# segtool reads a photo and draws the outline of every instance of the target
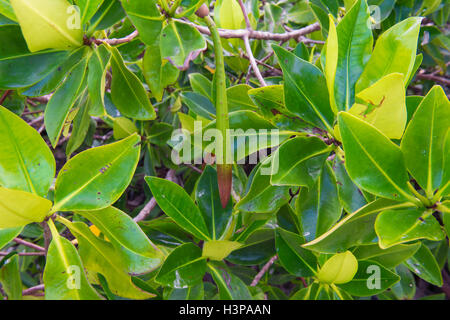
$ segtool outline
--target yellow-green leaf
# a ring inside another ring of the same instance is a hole
[[[330,284],[341,284],[346,283],[351,281],[355,275],[358,269],[358,262],[354,255],[349,251],[345,251],[347,252],[337,254],[332,257],[328,260],[325,263],[318,273],[318,277],[320,282]]]
[[[71,8],[71,4],[65,0],[10,0],[11,4],[21,27],[30,52],[34,52],[46,49],[58,49],[67,50],[82,46],[83,42],[83,32],[81,27],[79,14],[76,10]]]
[[[330,97],[330,102],[332,110],[337,114],[337,107],[336,105],[334,89],[336,73],[338,61],[338,41],[336,27],[333,20],[332,15],[329,15],[329,31],[326,46],[326,55],[325,74]]]
[[[48,200],[33,194],[27,192],[0,187],[0,228],[9,228],[20,227],[35,222],[42,222],[52,207],[52,203]]]
[[[213,241],[208,241],[204,243],[202,256],[210,259],[220,261],[224,259],[233,251],[237,249],[243,245],[238,242],[234,241],[218,240]]]
[[[357,98],[360,102],[354,105],[348,112],[371,124],[383,133],[389,138],[394,139],[401,139],[407,122],[407,112],[405,99],[406,93],[404,85],[404,78],[403,74],[398,73],[394,73],[386,76],[368,88],[357,94]]]

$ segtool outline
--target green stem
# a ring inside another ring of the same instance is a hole
[[[169,14],[172,18],[174,16],[177,9],[180,6],[181,0],[175,0],[171,7],[170,6]]]
[[[226,90],[226,76],[225,72],[223,50],[219,33],[217,28],[210,15],[205,15],[204,20],[211,33],[214,46],[216,67],[214,83],[216,91],[215,99],[216,113],[216,127],[223,139],[222,150],[216,150],[217,168],[219,189],[222,205],[225,208],[230,198],[232,179],[232,164],[228,158],[227,147],[229,144],[227,133],[227,129],[229,129],[229,125],[228,106]]]
[[[420,194],[412,185],[408,180],[407,185],[408,187],[415,196],[426,206],[430,206],[431,204],[430,200],[429,200],[425,197]]]

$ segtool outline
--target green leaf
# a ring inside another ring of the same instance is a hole
[[[151,243],[145,234],[133,220],[132,218],[120,210],[113,207],[109,207],[101,210],[77,212],[92,222],[116,248],[120,253],[123,262],[127,268],[126,270],[129,274],[136,275],[147,273],[153,270],[161,264],[163,259],[161,251]]]
[[[87,33],[91,34],[95,30],[102,30],[107,29],[113,26],[113,25],[126,17],[126,15],[121,2],[116,0],[104,0],[102,5],[97,12],[90,21],[90,25]],[[134,0],[133,3],[137,3]],[[131,3],[130,1],[126,4]]]
[[[61,84],[65,79],[67,75],[74,67],[77,64],[87,55],[90,49],[86,47],[81,47],[81,48],[71,51],[69,56],[55,69],[38,82],[30,87],[26,88],[21,94],[26,95],[24,96],[38,97],[50,94],[56,90]]]
[[[188,68],[189,63],[194,57],[195,51],[204,50],[206,47],[206,41],[197,29],[183,22],[171,20],[163,29],[161,35],[160,50],[161,48],[161,57],[169,59],[177,68],[184,70]]]
[[[405,102],[405,96],[406,94],[403,75],[399,73],[394,73],[384,77],[366,89],[357,94],[357,102],[348,112],[363,120],[371,124],[379,130],[390,139],[401,139],[407,122],[407,110]]]
[[[379,244],[381,248],[385,249],[398,244],[419,239],[425,239],[437,241],[443,239],[445,235],[436,219],[428,214],[422,209],[402,209],[400,210],[388,210],[381,212],[377,218],[375,225],[375,229],[379,239]]]
[[[358,261],[358,270],[352,281],[344,284],[340,284],[339,287],[352,295],[361,297],[372,296],[383,292],[392,286],[400,280],[400,277],[379,263],[372,261]]]
[[[87,270],[94,275],[98,273],[102,275],[106,278],[108,286],[112,293],[119,296],[132,299],[145,299],[150,298],[155,295],[143,291],[134,285],[129,275],[126,271],[126,267],[122,261],[121,256],[110,242],[96,237],[91,231],[86,224],[79,222],[72,222],[59,216],[57,220],[68,227],[73,235],[77,238],[79,245],[78,250],[84,265]]]
[[[46,130],[53,147],[56,148],[62,131],[68,120],[69,115],[79,95],[82,91],[87,68],[87,59],[83,59],[72,69],[64,82],[55,92],[52,96],[46,107],[44,119]]]
[[[92,106],[90,112],[91,115],[96,116],[101,116],[106,114],[105,107],[104,99],[105,89],[105,82],[107,70],[107,66],[110,60],[111,54],[108,50],[105,45],[101,45],[94,49],[88,63],[88,70],[87,81],[89,94]]]
[[[358,267],[358,262],[354,256],[349,250],[345,252],[336,254],[326,261],[324,265],[320,269],[317,275],[318,278],[321,283],[332,284],[343,284],[351,281],[355,275],[357,271]]]
[[[74,157],[65,164],[58,175],[55,185],[55,206],[52,212],[61,211],[84,210],[93,210],[105,208],[116,202],[128,186],[132,178],[139,159],[140,149],[139,143],[141,138],[137,135],[132,135],[126,139],[107,145],[90,149],[79,154]]]
[[[395,25],[381,35],[377,41],[373,53],[356,85],[356,91],[357,93],[368,87],[385,76],[392,73],[399,73],[403,74],[405,80],[409,79],[415,63],[417,48],[417,44],[422,18],[418,17],[411,17]]]
[[[278,46],[273,46],[273,50],[277,56],[284,75],[284,85],[285,101],[287,109],[304,120],[309,122],[331,133],[333,132],[332,125],[334,120],[334,116],[330,106],[329,96],[326,81],[324,76],[320,69]]]
[[[180,71],[167,60],[161,57],[161,52],[159,43],[150,45],[146,49],[145,54],[143,60],[143,71],[145,79],[152,93],[158,101],[162,100],[165,88],[170,85],[176,82],[178,78]]]
[[[337,27],[338,51],[338,58],[334,86],[337,108],[337,110],[342,111],[348,110],[355,103],[355,85],[362,73],[371,55],[373,42],[372,31],[369,27],[370,16],[368,8],[365,0],[358,0],[346,14]]]
[[[239,265],[250,266],[266,262],[275,255],[275,247],[274,230],[270,229],[260,228],[249,236],[244,245],[227,256],[226,260]]]
[[[420,246],[420,242],[410,244],[401,244],[394,246],[387,249],[381,249],[377,243],[359,246],[352,252],[358,260],[369,260],[377,262],[387,268],[393,268],[397,266],[404,261],[410,257],[418,250]]]
[[[53,181],[56,166],[54,157],[40,134],[19,117],[6,109],[0,106],[0,185],[7,188],[22,190],[41,196],[46,196],[49,188]]]
[[[20,88],[30,86],[41,80],[49,74],[69,57],[70,53],[67,51],[62,51],[48,50],[34,54],[29,52],[25,41],[18,25],[2,25],[0,28],[0,35],[4,43],[12,43],[16,45],[3,46],[0,50],[0,88],[6,89],[13,88]],[[30,64],[35,67],[30,68]]]
[[[289,192],[289,187],[283,186],[272,186],[270,182],[271,177],[270,175],[271,169],[272,157],[268,157],[254,169],[255,171],[253,179],[249,180],[249,185],[247,194],[239,201],[235,207],[235,209],[241,210],[246,212],[259,213],[267,213],[275,211],[288,202],[290,197]]]
[[[23,228],[21,227],[16,227],[18,228],[14,228],[0,229],[0,249],[1,249],[15,238],[21,233]]]
[[[278,163],[278,166],[272,165],[271,184],[279,186],[287,185],[288,186],[301,186],[312,187],[320,174],[323,165],[331,150],[323,141],[315,137],[297,137],[283,143],[277,150],[274,156],[274,164]]]
[[[70,155],[78,149],[83,143],[88,133],[89,127],[91,123],[91,118],[89,114],[91,106],[91,101],[86,91],[84,94],[80,98],[76,107],[77,112],[74,120],[73,121],[72,131],[68,142],[66,148],[66,156],[70,159]]]
[[[115,140],[123,139],[128,137],[136,133],[138,133],[138,130],[135,125],[134,122],[124,117],[116,117],[118,118],[114,118],[113,127],[113,135]]]
[[[49,224],[52,235],[52,240],[49,247],[43,276],[43,280],[45,285],[45,298],[48,300],[98,300],[102,299],[89,283],[82,262],[74,245],[68,240],[59,235],[52,221],[50,219]]]
[[[153,177],[146,177],[145,179],[149,186],[160,208],[180,226],[184,229],[191,233],[196,237],[202,240],[211,240],[211,238],[203,216],[198,208],[183,188],[182,188],[175,183],[164,179]]]
[[[10,0],[0,0],[0,14],[4,16],[13,21],[17,21],[17,17],[16,17],[13,9],[10,3]]]
[[[391,289],[392,291],[398,299],[408,299],[410,300],[414,298],[416,291],[416,284],[414,276],[405,265],[398,265],[395,270],[396,274],[400,276],[400,281],[395,284]]]
[[[22,281],[20,275],[19,256],[16,254],[9,258],[8,261],[0,269],[0,283],[2,284],[2,288],[6,294],[9,300],[22,300]]]
[[[450,121],[450,103],[443,89],[439,86],[435,86],[427,95],[419,106],[409,124],[401,144],[401,148],[405,157],[406,165],[414,178],[425,191],[428,197],[432,197],[435,190],[442,184],[448,183],[442,180],[444,157],[444,144]]]
[[[367,204],[367,201],[364,197],[362,193],[359,189],[353,182],[348,175],[347,171],[345,167],[345,163],[336,158],[333,167],[336,178],[336,183],[337,183],[339,199],[345,211],[351,213],[356,211]]]
[[[212,82],[207,78],[203,75],[199,73],[190,73],[188,77],[189,77],[189,81],[192,89],[193,91],[202,95],[206,97],[211,101],[212,99]]]
[[[318,177],[316,184],[309,189],[305,188],[302,188],[297,199],[296,207],[298,216],[301,223],[304,237],[309,241],[320,236],[324,233],[334,224],[338,221],[342,213],[342,208],[339,201],[336,181],[331,167],[325,163]]]
[[[326,62],[325,63],[324,72],[325,76],[330,97],[330,105],[334,113],[337,113],[338,108],[336,104],[335,81],[337,71],[339,56],[339,45],[338,36],[335,24],[332,15],[329,15],[329,26],[328,35],[324,49],[325,58]],[[307,51],[307,57],[309,54]],[[342,70],[342,64],[341,67]]]
[[[304,239],[298,235],[284,230],[280,228],[277,228],[275,233],[276,245],[276,250],[279,259],[282,265],[289,273],[299,277],[308,277],[316,275],[317,261],[316,256],[310,251],[301,247],[304,242]]]
[[[187,105],[190,111],[197,115],[207,119],[211,120],[216,118],[216,110],[214,106],[210,100],[204,96],[200,94],[193,92],[186,92],[181,95],[183,103]]]
[[[385,136],[373,126],[347,113],[341,112],[338,116],[340,132],[344,146],[346,166],[349,175],[355,183],[362,189],[379,196],[395,200],[405,200],[414,201],[408,190],[407,185],[408,178],[402,153],[399,147],[393,143]]]
[[[21,227],[34,222],[42,222],[48,214],[53,204],[48,200],[28,192],[4,188],[0,186],[0,213],[1,217],[0,222],[0,229],[9,228]]]
[[[227,88],[227,99],[228,105],[230,112],[242,110],[255,110],[257,107],[250,98],[248,92],[253,88],[245,84],[240,84]]]
[[[438,193],[444,196],[446,196],[450,195],[450,129],[447,133],[444,143],[443,150],[443,167],[442,182],[440,187]]]
[[[208,268],[218,288],[220,300],[253,300],[250,292],[244,282],[238,277],[229,271],[224,268],[215,266],[211,264],[208,264]]]
[[[218,240],[222,238],[229,224],[232,213],[232,202],[230,201],[227,206],[223,209],[220,199],[218,185],[217,172],[212,166],[206,166],[201,176],[198,181],[195,193],[196,201],[205,221],[210,234],[213,240]]]
[[[83,31],[81,25],[76,26],[76,22],[79,17],[79,13],[75,10],[70,9],[71,4],[65,0],[10,0],[10,1],[20,25],[25,39],[31,52],[35,52],[45,49],[55,49],[68,50],[72,48],[81,47],[83,43]]]
[[[83,25],[88,22],[90,21],[90,20],[101,6],[104,0],[76,0],[76,2],[80,8],[80,14],[81,24]]]
[[[224,259],[233,251],[237,249],[243,245],[238,242],[234,241],[220,240],[211,240],[213,241],[208,241],[204,243],[202,256],[208,258],[212,260],[220,261]]]
[[[140,37],[144,43],[148,45],[152,45],[159,37],[162,29],[163,23],[163,19],[161,19],[161,15],[157,7],[157,1],[151,0],[134,0],[132,1],[125,1],[121,2],[122,5],[128,16],[133,23],[136,27],[139,32]]]
[[[117,48],[113,47],[109,47],[112,54],[111,63],[113,76],[111,86],[111,96],[114,104],[123,115],[137,120],[150,120],[155,119],[156,115],[154,108],[151,104],[143,85],[137,76],[127,68]]]
[[[422,243],[421,247],[418,250],[412,257],[405,262],[405,264],[409,270],[416,274],[417,276],[434,285],[441,287],[443,282],[441,271],[436,260],[430,250]]]
[[[310,242],[302,246],[312,250],[325,253],[335,253],[344,251],[354,246],[372,243],[376,236],[374,225],[378,213],[384,210],[412,207],[415,205],[407,203],[400,203],[386,199],[377,199],[358,210],[346,216],[328,231],[319,237]]]
[[[180,246],[173,250],[166,259],[155,279],[159,283],[176,288],[182,288],[186,286],[191,286],[201,282],[206,271],[206,258],[202,257],[202,251],[199,247],[192,243],[188,243]]]

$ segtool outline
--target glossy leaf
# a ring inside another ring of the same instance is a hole
[[[424,210],[416,209],[404,209],[402,210],[388,210],[381,212],[376,221],[375,225],[375,229],[379,238],[379,246],[384,249],[392,246],[398,244],[418,239],[427,239],[436,241],[444,239],[444,234],[437,220],[432,216],[424,215]]]
[[[96,116],[101,116],[106,114],[104,102],[105,87],[107,68],[107,66],[110,60],[111,54],[103,44],[94,50],[89,60],[88,65],[88,70],[87,81],[89,94],[92,106],[90,112],[91,115]]]
[[[138,133],[138,130],[133,122],[127,118],[123,117],[117,117],[119,118],[114,118],[113,127],[113,135],[116,140],[123,139],[128,137],[136,133]]]
[[[344,111],[349,109],[355,103],[355,85],[362,73],[372,52],[372,46],[373,42],[372,31],[369,27],[368,22],[370,18],[368,7],[365,0],[357,0],[336,28],[338,43],[338,56],[334,89],[337,107],[338,111]],[[334,28],[330,26],[330,31]]]
[[[414,273],[419,277],[432,284],[441,287],[443,283],[442,275],[439,267],[435,258],[430,250],[422,243],[421,247],[420,247],[412,257],[405,262],[405,265]]]
[[[68,240],[59,235],[53,223],[51,221],[49,224],[52,235],[52,241],[48,249],[47,260],[44,271],[43,279],[45,286],[45,297],[49,300],[98,300],[102,297],[96,292],[88,281],[82,262],[74,245]]]
[[[347,252],[337,254],[328,259],[325,263],[320,269],[318,273],[318,278],[321,283],[334,284],[343,284],[351,281],[357,272],[358,268],[358,262],[354,256],[350,251],[345,251]]]
[[[78,212],[91,221],[120,252],[123,261],[129,274],[136,275],[150,272],[162,263],[163,258],[162,253],[158,248],[153,245],[144,233],[134,221],[125,213],[120,210],[113,207],[109,207],[103,210]]]
[[[197,184],[195,195],[198,206],[203,216],[212,239],[215,240],[221,239],[229,224],[232,213],[232,205],[231,200],[225,208],[223,208],[220,199],[218,186],[217,173],[211,166],[206,166]]]
[[[406,126],[407,118],[407,110],[405,102],[405,91],[403,74],[395,73],[384,77],[366,89],[357,94],[357,100],[359,100],[348,112],[371,124],[379,130],[390,139],[401,139]]]
[[[21,227],[18,227],[14,228],[0,229],[0,249],[1,249],[15,238],[21,233],[23,228]]]
[[[444,144],[450,121],[450,103],[446,95],[441,87],[435,86],[427,95],[419,106],[409,124],[401,144],[401,148],[405,157],[406,164],[408,169],[419,184],[426,192],[430,198],[436,189],[442,184],[449,183],[442,179],[444,158]]]
[[[392,268],[397,266],[404,261],[413,255],[418,250],[420,246],[420,242],[409,244],[401,244],[385,249],[380,248],[377,243],[358,246],[353,253],[358,260],[369,260],[377,262],[387,268]]]
[[[266,262],[275,255],[275,247],[274,230],[261,228],[249,236],[246,240],[242,247],[234,251],[229,255],[228,255],[226,260],[239,265],[249,266]]]
[[[238,242],[223,240],[215,240],[211,241],[204,242],[202,256],[213,260],[220,261],[224,259],[233,251],[237,249],[243,245]]]
[[[388,199],[377,199],[358,210],[346,216],[328,231],[319,237],[310,242],[306,243],[303,247],[316,251],[326,253],[332,253],[341,252],[358,245],[372,243],[376,236],[374,225],[378,213],[385,210],[409,207],[413,207],[412,204],[399,203]]]
[[[406,183],[408,179],[403,157],[402,153],[399,147],[394,144],[385,136],[373,126],[347,113],[340,113],[339,118],[339,127],[343,142],[346,159],[346,167],[349,175],[355,183],[361,188],[369,192],[379,196],[395,200],[407,200],[412,197],[408,191]]]
[[[270,182],[270,177],[269,173],[271,172],[270,166],[271,162],[271,158],[266,158],[259,166],[254,169],[255,171],[253,179],[249,183],[248,193],[239,201],[235,208],[246,212],[259,213],[263,213],[272,212],[278,209],[289,201],[289,187],[283,186],[272,186]]]
[[[353,280],[347,283],[338,286],[343,289],[351,295],[363,297],[376,295],[386,290],[400,280],[400,277],[379,263],[372,261],[360,261],[358,264],[358,270],[353,279]]]
[[[70,155],[78,149],[82,145],[85,140],[88,133],[89,127],[91,123],[91,118],[89,114],[91,107],[91,101],[88,96],[87,92],[85,91],[78,101],[76,108],[76,115],[73,121],[72,130],[69,140],[66,147],[66,154],[70,159]]]
[[[144,0],[135,0],[131,1],[125,1],[121,2],[122,5],[128,16],[133,23],[136,27],[143,42],[148,45],[152,45],[159,38],[163,25],[160,12],[157,7],[157,1],[151,0],[152,1]]]
[[[56,91],[52,96],[46,107],[44,120],[46,128],[46,130],[52,144],[53,148],[56,148],[61,134],[65,125],[66,125],[70,113],[73,108],[78,96],[83,90],[84,79],[86,75],[87,59],[82,59],[72,70],[64,82]]]
[[[57,178],[55,185],[55,206],[53,211],[91,210],[101,209],[108,207],[118,199],[128,186],[132,178],[139,159],[140,149],[139,143],[141,139],[136,135],[132,135],[126,139],[107,145],[87,150],[77,155],[67,162],[61,170]]]
[[[337,187],[335,178],[331,168],[325,163],[316,182],[310,189],[304,188],[301,189],[296,202],[296,209],[300,222],[302,226],[303,234],[307,241],[313,240],[324,233],[335,223],[339,220],[342,212],[342,208],[339,201]]]
[[[0,185],[4,187],[14,189],[26,191],[41,196],[46,196],[55,174],[55,160],[50,150],[38,132],[31,127],[23,120],[6,109],[0,106],[0,139],[2,142],[0,145]]]
[[[11,0],[10,2],[21,27],[24,36],[31,52],[35,52],[45,49],[56,49],[67,50],[82,46],[83,33],[80,25],[76,25],[77,19],[79,19],[79,13],[74,9],[70,9],[71,4],[65,0]]]
[[[22,281],[20,275],[19,257],[17,254],[10,257],[7,261],[0,269],[0,281],[3,290],[6,294],[9,300],[22,300]]]
[[[146,180],[160,208],[180,226],[200,239],[205,240],[212,240],[204,218],[200,211],[186,192],[179,186],[173,182],[164,179],[153,177],[145,177]]]
[[[52,203],[48,200],[31,193],[23,191],[8,189],[0,187],[0,214],[2,218],[0,220],[0,229],[9,228],[21,227],[34,222],[42,222],[49,213],[52,206]]]
[[[211,274],[217,286],[219,291],[219,295],[221,300],[252,300],[252,297],[247,287],[241,279],[232,273],[223,268],[222,268],[208,264],[208,270]]]
[[[409,79],[411,73],[412,73],[416,57],[417,44],[422,18],[416,17],[411,17],[395,25],[381,35],[377,41],[373,53],[356,85],[356,92],[360,92],[385,76],[392,73],[400,73],[404,75],[404,79]]]
[[[137,120],[151,120],[155,118],[156,114],[154,109],[141,82],[136,75],[127,68],[118,50],[114,47],[110,47],[111,55],[111,63],[113,76],[111,86],[111,96],[114,104],[123,115]]]
[[[157,44],[153,44],[147,47],[143,60],[143,68],[144,76],[149,87],[152,93],[158,101],[162,101],[164,90],[168,85],[175,83],[178,78],[180,71],[167,60],[162,58],[159,43]]]
[[[132,299],[144,299],[152,297],[153,295],[138,288],[133,283],[131,278],[128,274],[120,256],[111,243],[95,236],[91,231],[86,224],[79,222],[71,222],[63,218],[58,218],[59,221],[65,224],[73,235],[77,238],[79,245],[78,251],[85,267],[89,272],[100,273],[106,280],[109,288],[114,295]]]
[[[159,283],[176,288],[181,288],[194,285],[201,281],[206,271],[206,258],[202,257],[202,250],[191,242],[178,247],[172,251],[166,259],[155,279]]]
[[[75,2],[79,5],[80,9],[80,15],[81,23],[83,24],[89,21],[94,15],[100,7],[102,4],[104,0],[78,0]]]
[[[193,57],[196,51],[205,49],[206,45],[205,39],[203,37],[197,29],[185,23],[178,21],[171,21],[162,29],[160,46],[161,52],[161,57],[169,59],[177,68],[184,70],[188,67],[189,62]]]
[[[334,116],[330,106],[329,96],[327,90],[326,80],[322,72],[315,66],[297,57],[293,54],[278,46],[273,46],[273,49],[279,60],[280,65],[282,68],[285,81],[284,86],[286,108],[304,120],[332,133],[332,127]]]
[[[274,156],[271,179],[271,184],[279,186],[287,185],[290,186],[301,186],[312,187],[320,174],[321,169],[331,149],[321,140],[315,137],[297,137],[286,142],[279,147]]]
[[[308,250],[301,247],[304,242],[303,238],[297,235],[288,231],[278,228],[275,233],[276,245],[276,250],[280,261],[283,266],[289,273],[299,277],[308,277],[316,275],[317,259],[313,253]]]

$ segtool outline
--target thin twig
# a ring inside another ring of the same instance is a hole
[[[429,80],[444,84],[444,85],[449,86],[450,86],[450,80],[444,77],[437,76],[432,74],[420,74],[420,73],[416,75],[417,80],[418,79]]]
[[[263,87],[267,86],[267,85],[264,79],[259,70],[254,57],[252,51],[250,44],[249,39],[246,35],[243,39],[248,57],[253,70],[261,85]]]
[[[44,241],[45,255],[47,255],[48,249],[49,248],[52,237],[52,235],[49,227],[46,221],[45,221],[41,223],[42,228],[43,226],[44,234],[43,232],[44,237]]]
[[[137,30],[134,31],[134,32],[123,38],[103,39],[91,39],[91,43],[92,42],[98,45],[105,43],[111,45],[117,45],[126,43],[130,42],[136,38],[139,34]]]
[[[246,27],[248,30],[252,30],[251,23],[250,23],[248,15],[244,4],[242,0],[238,0],[240,6],[245,19]]]
[[[256,286],[264,275],[278,258],[277,255],[275,255],[265,264],[261,270],[255,277],[252,282],[250,286]]]
[[[42,247],[33,243],[29,242],[19,238],[15,238],[13,241],[17,243],[33,249],[40,251],[45,252],[45,248]]]
[[[291,39],[306,35],[314,32],[320,30],[320,23],[315,23],[308,26],[291,32],[281,33],[274,33],[263,31],[240,29],[235,30],[221,29],[218,30],[221,38],[239,38],[243,39],[246,35],[250,39],[268,40],[281,41],[287,41]],[[183,20],[173,19],[187,24],[188,24],[196,28],[203,34],[210,35],[209,29],[207,27],[198,25],[189,21]]]
[[[24,290],[23,289],[22,294],[23,296],[30,295],[34,295],[40,291],[43,291],[44,289],[44,284],[41,284]]]
[[[0,104],[1,104],[5,101],[8,96],[12,91],[13,90],[6,90],[2,96],[0,98]]]

